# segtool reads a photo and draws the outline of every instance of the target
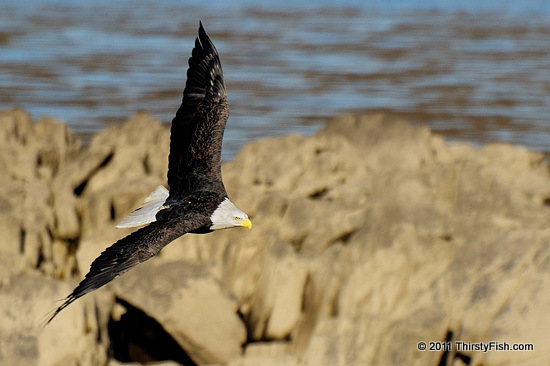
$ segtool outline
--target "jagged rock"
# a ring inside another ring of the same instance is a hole
[[[19,222],[8,210],[12,208],[4,206],[4,210],[0,209],[0,232],[2,236],[0,248],[0,280],[5,277],[9,276],[12,271],[21,270],[23,261],[21,255],[21,250],[22,240]],[[1,200],[0,205],[2,205]]]
[[[3,142],[0,148],[0,166],[5,173],[0,179],[7,181],[2,184],[4,188],[0,194],[0,201],[12,208],[9,232],[19,231],[20,238],[16,241],[12,240],[7,245],[16,246],[23,255],[27,266],[31,268],[39,267],[48,274],[69,270],[65,268],[56,268],[52,261],[52,244],[56,236],[56,226],[59,220],[51,203],[53,198],[51,183],[55,176],[80,150],[80,140],[62,123],[50,118],[44,118],[34,124],[27,113],[18,109],[0,112],[0,138]],[[68,261],[66,257],[61,260],[57,260],[57,264]]]
[[[444,357],[443,353],[418,353],[415,343],[420,340],[443,340],[447,331],[455,334],[454,340],[487,341],[487,334],[526,343],[531,339],[526,326],[520,336],[512,325],[506,330],[493,322],[504,307],[506,315],[513,319],[511,307],[511,287],[521,288],[533,299],[534,286],[527,290],[520,282],[535,281],[541,294],[546,293],[550,284],[541,273],[521,276],[498,268],[540,268],[548,256],[546,223],[550,214],[545,204],[550,191],[548,171],[542,155],[503,144],[492,144],[479,150],[464,144],[446,145],[425,128],[416,129],[405,123],[381,115],[337,118],[312,138],[285,137],[249,144],[230,165],[235,170],[226,175],[229,186],[245,188],[252,193],[284,197],[283,218],[275,214],[269,223],[279,230],[265,230],[276,237],[261,241],[261,246],[281,239],[309,258],[300,264],[308,270],[306,286],[294,296],[303,299],[303,312],[291,337],[303,364],[436,364]],[[241,308],[249,321],[249,330],[263,329],[276,314],[259,301]],[[526,362],[532,355],[519,352],[509,355],[466,352],[458,356],[477,362],[488,360]],[[386,320],[379,329],[362,328],[357,320],[376,315]],[[248,283],[258,289],[236,291],[244,304],[250,301],[248,294],[260,292],[267,286],[263,280]],[[353,336],[339,343],[336,339],[344,332],[362,338],[375,335],[367,344],[354,344]],[[338,148],[315,149],[311,146],[332,146],[322,141],[335,134],[345,137],[347,143],[336,137]],[[268,266],[252,270],[237,261],[249,276],[265,278]],[[411,333],[409,320],[423,314],[425,325]],[[229,253],[250,252],[246,237]],[[263,222],[261,204],[252,205],[255,221]],[[346,164],[338,163],[340,151],[359,151],[356,155],[346,154]],[[275,286],[262,299],[277,297]],[[229,278],[236,279],[234,268],[227,268]],[[302,162],[316,166],[308,174]],[[546,304],[543,296],[531,309]],[[526,246],[537,249],[537,260]],[[251,333],[255,339],[261,339],[263,332]],[[272,160],[273,151],[286,151]],[[396,334],[408,334],[395,343]],[[237,194],[246,203],[248,195]],[[272,254],[261,252],[258,257]]]
[[[426,126],[415,127],[408,122],[394,115],[382,113],[355,115],[345,115],[331,119],[323,129],[318,133],[317,138],[327,137],[334,139],[341,136],[354,146],[361,150],[361,163],[359,164],[356,159],[350,159],[355,165],[364,165],[372,169],[381,170],[388,168],[392,170],[402,169],[406,170],[418,168],[428,161],[433,161],[434,155],[433,143],[434,137]],[[439,137],[434,140],[439,142]]]
[[[0,307],[2,322],[0,322],[0,360],[3,365],[69,365],[74,364],[95,366],[107,363],[108,344],[105,330],[97,326],[105,323],[108,313],[104,312],[105,306],[100,309],[94,305],[98,299],[97,295],[93,295],[71,308],[66,309],[65,313],[44,329],[44,322],[51,311],[53,306],[52,299],[58,299],[71,289],[72,284],[54,281],[36,273],[23,273],[19,272],[2,279],[2,291],[0,291]]]
[[[57,174],[60,168],[69,161],[73,159],[79,151],[81,147],[81,142],[66,125],[59,121],[48,117],[43,117],[39,122],[34,125],[34,133],[41,145],[38,151],[38,156],[37,163],[39,172],[45,168],[48,170],[48,174],[43,176],[50,178]]]
[[[443,341],[446,333],[446,323],[444,317],[441,313],[425,312],[414,314],[414,317],[403,319],[399,321],[365,313],[356,317],[345,317],[327,318],[320,320],[316,326],[307,350],[300,362],[300,366],[327,365],[343,366],[357,365],[438,365],[441,357],[440,353],[432,352],[418,352],[417,343],[425,338],[426,334],[433,334]]]
[[[291,246],[284,242],[280,241],[272,244],[263,264],[260,276],[256,285],[257,291],[253,294],[250,315],[250,323],[254,327],[251,332],[254,339],[285,339],[295,327],[302,310],[302,296],[307,274],[307,269],[299,259]]]
[[[97,155],[96,164],[90,168],[84,183],[80,181],[79,186],[85,185],[82,189],[82,205],[80,209],[82,213],[83,234],[115,225],[134,209],[138,207],[146,196],[159,185],[166,182],[169,145],[169,132],[155,119],[144,113],[138,113],[121,126],[111,126],[93,138],[89,147],[89,154]]]
[[[235,301],[208,272],[207,268],[183,262],[165,262],[160,266],[153,260],[136,268],[122,280],[115,283],[117,293],[127,301],[159,322],[166,331],[170,333],[195,362],[199,364],[210,363],[227,363],[241,354],[241,346],[246,342],[246,333],[245,326],[237,315],[238,305]]]
[[[236,359],[229,363],[228,366],[254,366],[258,365],[267,366],[293,366],[298,365],[298,358],[293,354],[293,350],[289,343],[285,342],[270,342],[268,343],[256,342],[247,346],[244,356]]]
[[[1,150],[13,150],[17,153],[12,155],[12,159],[2,161],[7,164],[6,168],[14,177],[27,180],[34,179],[39,176],[47,181],[59,170],[60,166],[75,155],[80,148],[80,141],[65,124],[54,119],[46,117],[41,119],[38,123],[33,123],[27,113],[19,109],[0,111],[0,132]]]

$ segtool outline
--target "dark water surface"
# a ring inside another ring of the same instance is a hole
[[[348,112],[383,110],[396,112],[417,123],[424,123],[453,140],[465,140],[477,143],[498,140],[521,144],[537,150],[550,151],[550,1],[492,1],[487,4],[477,1],[397,1],[382,5],[375,1],[279,1],[275,7],[270,2],[241,0],[227,5],[221,2],[183,1],[15,1],[0,1],[0,109],[23,107],[36,118],[46,114],[61,119],[85,139],[108,124],[121,122],[138,110],[146,110],[166,123],[170,122],[181,100],[186,68],[200,19],[220,52],[229,94],[231,113],[224,144],[224,158],[229,160],[248,140],[294,132],[310,134],[322,126],[327,117]]]

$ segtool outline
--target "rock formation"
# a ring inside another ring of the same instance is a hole
[[[543,154],[497,142],[478,149],[463,143],[449,144],[425,127],[415,127],[395,116],[381,114],[337,117],[313,137],[293,135],[249,143],[234,160],[223,165],[224,182],[233,201],[249,214],[255,226],[252,231],[230,230],[204,235],[187,235],[170,244],[156,257],[68,307],[46,328],[40,327],[50,310],[77,284],[99,252],[130,231],[113,228],[159,184],[165,184],[169,136],[167,128],[143,112],[122,125],[106,128],[85,147],[64,124],[45,117],[35,124],[23,110],[0,111],[0,332],[0,365],[121,365],[125,363],[259,365],[474,365],[543,364],[550,361],[547,310],[550,306],[550,176]],[[533,343],[534,351],[458,350],[456,341],[470,344],[495,341],[506,345]],[[417,345],[421,342],[451,342],[452,348],[419,352]]]

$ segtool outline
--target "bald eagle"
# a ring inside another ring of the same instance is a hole
[[[133,227],[148,224],[120,240],[105,250],[99,257],[94,260],[89,271],[80,283],[50,317],[47,324],[61,311],[80,297],[103,286],[135,266],[153,257],[165,246],[182,235],[189,233],[207,233],[215,230],[236,227],[245,227],[249,229],[253,226],[246,213],[239,209],[229,200],[221,177],[221,152],[223,135],[229,111],[221,64],[217,50],[206,33],[201,23],[199,23],[199,36],[195,41],[195,45],[188,63],[187,78],[181,105],[172,121],[167,175],[169,190],[160,186],[146,198],[144,203],[116,227]]]

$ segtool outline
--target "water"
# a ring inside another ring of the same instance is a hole
[[[340,1],[316,0],[278,2],[242,0],[228,5],[222,2],[125,0],[119,1],[0,1],[0,109],[23,107],[36,118],[46,114],[61,119],[86,140],[108,124],[121,122],[138,110],[145,110],[169,124],[181,100],[186,68],[200,19],[221,54],[231,111],[224,142],[224,159],[230,159],[246,142],[267,136],[291,133],[313,134],[331,116],[343,113],[381,110],[395,112],[417,123],[424,123],[453,140],[464,140],[477,144],[497,140],[521,144],[537,150],[550,151],[550,1],[469,1],[405,0],[381,3],[373,0]]]

